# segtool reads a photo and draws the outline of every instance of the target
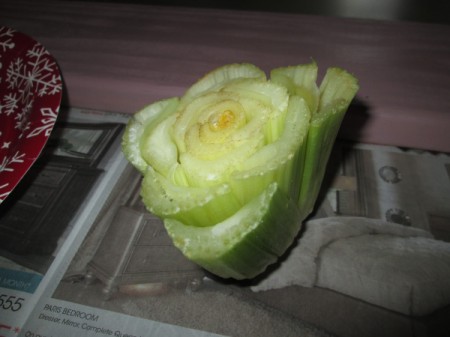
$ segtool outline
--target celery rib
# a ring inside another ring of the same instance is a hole
[[[313,210],[326,169],[328,160],[345,112],[358,89],[357,78],[340,68],[329,68],[319,88],[317,82],[318,67],[315,62],[303,65],[278,68],[271,71],[269,80],[262,70],[252,64],[234,64],[221,67],[207,74],[191,86],[181,98],[173,98],[153,103],[135,114],[130,120],[123,137],[122,145],[125,156],[143,175],[141,194],[144,203],[149,211],[162,218],[173,243],[188,258],[220,277],[237,279],[252,278],[261,273],[281,256],[295,240],[303,221]]]

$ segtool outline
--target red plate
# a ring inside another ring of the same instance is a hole
[[[0,26],[0,203],[6,198],[23,177],[39,156],[50,135],[57,118],[62,96],[62,81],[58,66],[48,51],[40,44],[24,34],[7,27]]]

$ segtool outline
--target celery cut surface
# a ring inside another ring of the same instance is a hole
[[[231,64],[213,70],[191,86],[182,97],[163,100],[151,104],[135,114],[130,120],[125,131],[122,144],[124,154],[143,176],[141,195],[148,210],[163,219],[166,228],[175,245],[187,257],[209,271],[221,277],[239,279],[252,278],[261,273],[281,256],[295,240],[303,221],[313,210],[324,175],[330,153],[346,110],[358,89],[356,78],[341,68],[329,68],[319,87],[317,83],[318,65],[314,62],[302,65],[276,68],[270,72],[270,78],[259,68],[250,64]]]

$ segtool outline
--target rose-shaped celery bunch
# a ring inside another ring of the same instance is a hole
[[[158,101],[137,112],[129,121],[123,139],[123,150],[127,158],[144,175],[141,194],[148,210],[163,219],[166,228],[175,245],[190,259],[216,275],[238,279],[251,278],[259,274],[288,249],[299,231],[302,221],[312,210],[324,175],[326,164],[343,116],[358,89],[357,81],[352,75],[339,68],[329,68],[319,88],[317,84],[317,64],[310,64],[273,69],[268,80],[262,70],[252,64],[234,64],[221,67],[209,73],[188,89],[183,97]]]

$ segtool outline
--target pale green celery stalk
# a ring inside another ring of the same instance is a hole
[[[302,212],[302,217],[306,218],[313,210],[325,173],[329,157],[343,118],[351,101],[354,97],[359,88],[356,78],[344,70],[339,68],[329,68],[320,86],[320,99],[317,113],[312,115],[312,119],[307,139],[307,147],[302,182],[300,186],[299,207]]]
[[[148,164],[145,160],[141,152],[143,149],[145,153],[152,150],[142,145],[142,141],[146,139],[145,133],[149,133],[152,128],[155,127],[168,116],[174,113],[179,103],[179,99],[174,97],[151,104],[134,114],[127,124],[122,140],[122,147],[124,154],[133,166],[143,174],[145,174]]]
[[[202,98],[205,92],[222,90],[225,84],[232,80],[236,87],[242,84],[241,77],[262,81],[266,78],[262,71],[251,65],[236,65],[226,66],[210,73],[191,87],[181,100],[169,100],[155,103],[137,114],[130,122],[124,137],[123,145],[125,155],[144,175],[141,194],[146,205],[150,211],[164,219],[165,226],[175,245],[190,259],[218,276],[238,279],[251,278],[259,274],[282,255],[292,243],[300,228],[302,220],[310,213],[317,197],[330,153],[343,117],[358,88],[355,78],[341,69],[335,68],[329,69],[321,85],[317,88],[317,64],[313,64],[275,69],[271,74],[271,81],[289,92],[286,115],[280,115],[265,126],[265,139],[273,141],[259,147],[241,162],[236,162],[236,171],[210,183],[190,186],[182,159],[184,132],[178,137],[171,134],[182,153],[173,152],[171,138],[166,135],[174,111],[191,107],[190,102],[196,97]],[[153,147],[161,145],[159,151],[151,152]],[[254,84],[253,89],[260,88],[260,84]]]
[[[279,139],[248,159],[243,167],[247,169],[232,176],[229,181],[232,193],[216,197],[203,207],[193,210],[185,222],[171,216],[164,219],[165,226],[175,245],[190,259],[216,275],[227,278],[231,277],[237,279],[252,278],[265,270],[268,266],[276,261],[292,243],[301,226],[301,218],[297,203],[298,186],[302,170],[306,139],[310,117],[310,112],[304,99],[298,96],[292,96],[289,101],[283,133]],[[216,202],[224,208],[228,208],[237,198],[242,207],[226,218],[220,219],[216,217],[216,221],[212,221],[208,227],[199,227],[194,221],[202,221],[206,209]],[[149,196],[154,192],[155,188],[149,188]]]
[[[200,79],[186,91],[181,100],[182,105],[183,104],[190,101],[202,94],[206,92],[216,91],[216,90],[220,89],[223,84],[237,79],[250,78],[259,81],[266,81],[266,74],[260,69],[254,65],[245,63],[247,64],[233,64],[224,66],[216,69],[208,73]]]
[[[296,200],[298,196],[298,188],[294,188],[299,185],[303,164],[303,159],[306,149],[306,139],[311,116],[310,112],[304,99],[298,96],[291,96],[288,105],[284,125],[279,126],[283,131],[280,137],[274,142],[266,146],[245,161],[238,172],[231,175],[229,182],[234,194],[244,204],[263,191],[271,182],[277,182],[279,188]]]
[[[301,226],[301,221],[296,202],[279,189],[277,183],[271,183],[265,191],[248,203],[240,210],[228,219],[211,227],[192,227],[172,219],[165,219],[165,226],[175,245],[190,259],[214,274],[222,277],[240,279],[252,278],[264,271],[267,266],[275,262],[292,243]]]
[[[170,217],[191,226],[211,226],[227,218],[243,206],[236,197],[235,198],[228,185],[224,183],[208,187],[197,187],[179,186],[174,184],[150,167],[147,170],[142,183],[141,195],[145,204],[150,211],[162,218]]]
[[[160,174],[150,167],[146,171],[142,186],[141,194],[145,203],[151,212],[164,218],[169,217],[193,226],[212,226],[230,216],[250,200],[259,194],[271,183],[276,181],[285,193],[293,193],[293,188],[298,184],[303,160],[305,146],[303,146],[307,134],[310,117],[310,113],[304,100],[297,96],[292,96],[289,101],[285,123],[282,127],[285,131],[279,139],[251,157],[245,162],[238,173],[233,175],[224,183],[207,187],[176,186],[170,179]],[[293,195],[295,201],[298,195]]]
[[[311,112],[315,112],[317,110],[319,101],[319,89],[317,86],[317,81],[318,67],[315,61],[310,63],[296,66],[282,67],[274,69],[270,72],[270,80],[286,87],[291,95],[297,95],[305,99]]]

